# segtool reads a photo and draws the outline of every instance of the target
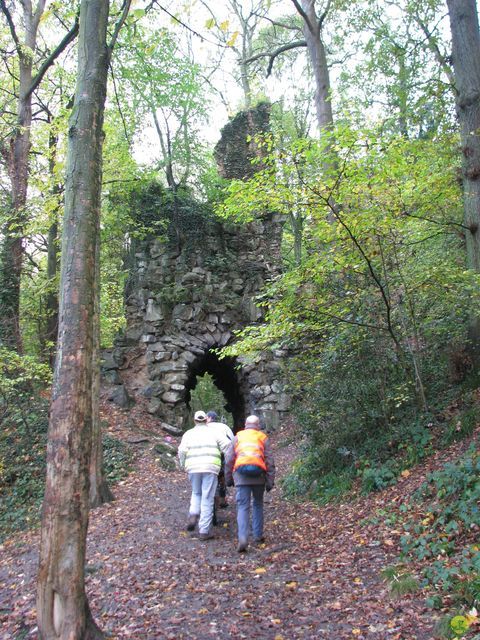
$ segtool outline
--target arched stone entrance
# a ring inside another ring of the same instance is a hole
[[[223,394],[225,401],[224,407],[204,407],[205,410],[214,409],[220,412],[222,408],[233,416],[233,427],[235,431],[243,427],[246,415],[245,410],[246,405],[245,398],[248,393],[248,387],[245,382],[241,367],[234,358],[219,358],[214,349],[210,349],[192,363],[188,373],[185,388],[185,400],[186,410],[183,424],[184,428],[191,425],[190,394],[196,386],[198,379],[206,373],[211,375],[216,386]]]
[[[235,338],[235,332],[253,323],[262,322],[263,314],[255,299],[265,289],[265,285],[281,273],[281,253],[282,219],[274,213],[264,213],[248,224],[240,225],[224,222],[205,212],[205,208],[191,204],[187,207],[174,206],[169,217],[160,211],[168,225],[163,238],[148,238],[133,247],[129,282],[126,293],[127,331],[118,344],[124,351],[141,348],[144,365],[136,391],[149,398],[149,411],[170,425],[182,429],[187,426],[189,396],[197,376],[206,370],[213,375],[216,385],[222,390],[234,416],[235,426],[240,428],[246,414],[256,413],[263,418],[267,428],[274,429],[289,408],[290,400],[284,389],[281,364],[285,354],[279,350],[268,351],[254,364],[240,360],[236,363],[219,360],[213,350],[231,343]],[[243,176],[238,152],[241,145],[236,138],[225,146],[229,154],[234,152],[234,170]],[[241,121],[245,127],[256,120],[248,114]],[[227,178],[228,173],[228,158],[221,165]],[[246,131],[240,137],[248,148]],[[256,132],[250,131],[252,139]]]

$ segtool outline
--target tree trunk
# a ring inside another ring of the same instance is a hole
[[[47,276],[49,284],[49,289],[45,303],[46,321],[44,341],[45,345],[45,352],[48,358],[51,367],[53,368],[55,360],[56,344],[58,328],[58,298],[56,282],[58,265],[58,250],[57,246],[58,240],[58,223],[55,219],[51,224],[48,231],[47,248]],[[55,210],[53,215],[57,215]]]
[[[109,53],[105,42],[109,8],[108,0],[81,0],[77,83],[74,108],[69,122],[69,148],[67,161],[64,227],[63,232],[58,345],[52,397],[47,450],[47,474],[42,523],[37,604],[39,633],[42,640],[84,640],[104,637],[91,616],[85,592],[84,573],[89,504],[89,469],[92,441],[92,364],[94,349],[95,286],[98,225],[100,210],[102,141],[102,131]]]
[[[331,98],[331,90],[329,72],[324,44],[321,35],[321,27],[315,11],[315,0],[301,0],[301,5],[306,17],[309,21],[304,20],[304,26],[303,30],[306,42],[315,82],[315,104],[317,117],[317,121],[320,132],[327,130],[331,130],[333,126],[333,116]]]
[[[447,0],[452,38],[452,54],[457,96],[457,114],[459,119],[463,159],[464,220],[466,240],[466,258],[467,268],[480,273],[480,39],[478,18],[475,0]],[[470,326],[470,334],[472,354],[476,362],[480,361],[480,315],[477,309],[472,315]]]
[[[8,171],[11,184],[12,208],[8,223],[4,228],[4,243],[0,295],[0,311],[2,319],[0,341],[21,353],[22,343],[20,325],[20,286],[24,255],[23,232],[26,220],[26,208],[28,183],[28,168],[32,115],[31,96],[28,91],[32,81],[32,57],[19,49],[19,96],[17,106],[17,124],[14,136],[11,141]],[[24,46],[26,51],[35,47],[36,29],[26,27],[26,34]],[[25,8],[24,17],[27,26],[32,24],[32,17]]]
[[[115,499],[107,484],[103,468],[103,452],[102,435],[99,408],[100,384],[100,229],[98,225],[97,233],[96,254],[95,283],[94,320],[94,341],[92,383],[92,448],[89,473],[90,477],[90,486],[89,495],[90,507],[93,508]]]
[[[50,365],[53,369],[55,358],[56,346],[58,327],[58,286],[56,281],[58,268],[58,224],[60,188],[55,179],[55,174],[56,152],[58,141],[58,137],[55,133],[51,132],[49,138],[49,170],[53,185],[52,190],[52,195],[57,200],[53,211],[51,223],[48,231],[47,246],[47,277],[49,287],[45,303],[46,321],[45,332],[42,340],[45,345],[45,353],[48,357]]]
[[[2,155],[6,160],[7,168],[11,185],[11,212],[8,224],[2,229],[4,243],[1,256],[5,258],[0,264],[0,314],[2,318],[0,325],[0,341],[20,352],[22,348],[20,324],[20,291],[24,252],[24,240],[23,236],[26,219],[26,211],[29,171],[29,161],[32,115],[32,94],[39,85],[48,69],[76,36],[78,27],[77,21],[70,31],[44,61],[36,60],[38,27],[44,15],[46,0],[37,0],[35,8],[30,0],[19,3],[23,6],[22,23],[24,34],[23,42],[19,37],[13,18],[6,0],[0,0],[0,9],[6,20],[17,53],[18,63],[18,81],[17,122],[7,150],[7,145],[2,145]],[[34,78],[32,72],[35,67],[37,71]]]

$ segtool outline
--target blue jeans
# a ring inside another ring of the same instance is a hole
[[[252,529],[254,538],[259,540],[263,535],[263,526],[264,522],[263,509],[263,502],[265,487],[264,483],[259,485],[237,485],[236,490],[237,518],[238,536],[239,541],[248,541],[251,502],[253,502],[252,509]]]
[[[217,487],[218,477],[216,473],[208,472],[202,473],[189,473],[189,479],[191,483],[192,491],[189,512],[190,515],[200,515],[198,524],[199,533],[209,533],[213,515],[215,493]]]

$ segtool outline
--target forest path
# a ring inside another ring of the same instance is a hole
[[[147,640],[201,640],[213,637],[284,640],[327,638],[334,640],[353,638],[361,639],[432,640],[432,613],[425,608],[422,594],[393,599],[381,577],[380,569],[395,562],[399,532],[374,517],[379,510],[398,507],[407,486],[348,503],[319,507],[308,503],[296,504],[284,500],[278,487],[266,497],[266,544],[259,548],[251,546],[246,554],[236,553],[234,498],[230,490],[230,506],[220,512],[221,525],[215,528],[216,538],[205,543],[184,530],[190,492],[186,475],[179,471],[169,472],[161,469],[150,450],[143,449],[138,452],[134,472],[115,488],[116,501],[92,511],[88,541],[87,592],[95,619],[109,638]],[[35,618],[35,584],[38,532],[28,532],[0,546],[0,639],[37,638]],[[292,461],[292,446],[282,446],[283,433],[272,438],[280,478],[285,473]]]

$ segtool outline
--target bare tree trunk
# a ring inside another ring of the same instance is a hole
[[[452,38],[452,54],[457,96],[457,114],[459,119],[463,158],[464,223],[466,239],[467,267],[476,272],[480,272],[480,39],[477,9],[475,0],[447,0]],[[480,361],[480,314],[476,309],[472,314],[470,326],[470,334],[472,354],[476,361]]]
[[[103,638],[91,615],[85,591],[85,577],[84,573],[89,506],[89,470],[92,442],[92,364],[94,352],[95,285],[98,225],[100,209],[102,145],[102,131],[109,53],[106,43],[106,36],[109,8],[109,0],[82,0],[81,4],[77,83],[74,108],[69,122],[69,148],[67,164],[65,210],[63,235],[58,346],[52,397],[47,452],[47,478],[43,509],[37,603],[39,632],[42,640],[86,640]]]
[[[321,28],[324,17],[320,18],[316,15],[315,6],[315,0],[300,0],[303,11],[304,25],[303,29],[315,83],[315,104],[317,116],[317,121],[320,132],[327,130],[331,130],[333,126],[333,115],[331,99],[331,90],[329,70],[326,55],[325,47],[322,39]]]

